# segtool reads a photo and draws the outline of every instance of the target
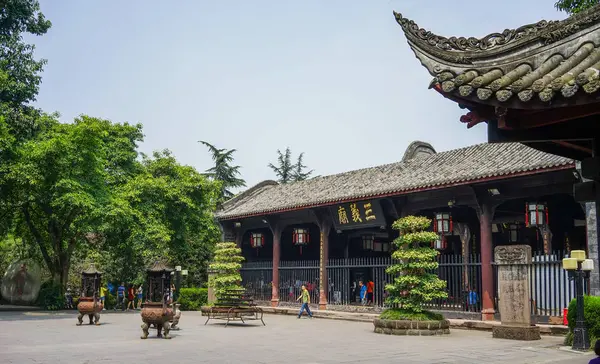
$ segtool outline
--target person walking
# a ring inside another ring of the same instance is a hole
[[[103,285],[101,288],[100,286],[100,300],[103,306],[103,310],[106,310],[105,301],[106,301],[107,287],[106,289]]]
[[[143,290],[142,285],[139,285],[139,286],[136,293],[137,293],[138,302],[137,307],[138,310],[141,310],[141,306],[143,297]]]
[[[374,282],[371,280],[369,280],[367,284],[367,305],[375,303],[374,302]]]
[[[298,315],[298,319],[302,317],[303,311],[307,310],[306,311],[310,318],[312,318],[312,312],[311,312],[309,307],[310,301],[310,296],[308,291],[305,285],[302,285],[301,289],[301,293],[297,300],[298,302],[301,298],[302,300],[302,305]]]
[[[360,297],[361,303],[363,306],[366,302],[367,294],[367,288],[364,284],[362,280],[360,282],[359,280],[360,293]]]
[[[128,311],[131,306],[132,311],[134,308],[135,310],[135,301],[134,303],[135,295],[135,289],[133,284],[129,285],[128,294],[128,300],[127,307],[126,311]]]
[[[126,290],[124,282],[123,281],[117,289],[117,303],[114,308],[115,312],[116,311],[118,306],[121,310],[125,310],[124,303]]]

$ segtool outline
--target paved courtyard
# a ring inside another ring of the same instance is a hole
[[[14,312],[0,312],[0,363],[143,363],[274,363],[297,362],[305,364],[318,363],[555,363],[573,364],[587,363],[593,356],[573,353],[559,349],[562,338],[545,337],[538,342],[520,342],[491,339],[491,333],[455,330],[447,337],[399,337],[373,334],[372,324],[318,319],[297,319],[291,316],[265,315],[266,327],[256,322],[246,325],[231,325],[225,329],[220,321],[212,321],[204,327],[204,319],[198,312],[184,312],[181,321],[182,331],[174,332],[172,341],[152,337],[145,341],[139,338],[141,320],[138,312],[104,314],[101,319],[102,325],[76,327],[76,313],[66,312],[55,313],[39,312],[24,313]]]

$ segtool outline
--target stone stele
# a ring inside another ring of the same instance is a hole
[[[498,272],[499,308],[501,316],[501,325],[493,327],[493,337],[497,338],[519,340],[541,340],[539,327],[532,325],[531,318],[531,312],[530,287],[529,283],[530,279],[528,265],[532,262],[531,251],[531,247],[526,245],[509,245],[495,247],[495,260],[498,267]]]

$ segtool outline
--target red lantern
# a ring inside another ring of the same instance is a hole
[[[253,233],[251,234],[250,243],[252,247],[253,248],[257,248],[255,249],[262,248],[264,245],[264,234],[260,233]]]
[[[451,235],[453,232],[453,226],[452,217],[449,212],[439,212],[435,214],[433,226],[434,232],[444,235]]]
[[[308,229],[302,228],[295,228],[293,232],[293,244],[297,246],[300,246],[300,254],[302,254],[302,246],[307,245],[310,241],[310,234]]]
[[[432,242],[432,248],[438,250],[445,250],[447,247],[447,241],[445,235],[441,234],[440,234],[437,239]]]
[[[525,219],[525,223],[526,227],[532,227],[543,226],[548,224],[548,210],[547,206],[543,203],[537,203],[526,203]]]
[[[374,248],[374,236],[372,235],[365,235],[362,237],[363,243],[363,249],[366,250],[373,250]]]

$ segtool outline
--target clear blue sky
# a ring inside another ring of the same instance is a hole
[[[267,164],[276,159],[276,150],[290,146],[295,154],[305,151],[305,162],[319,176],[398,161],[411,140],[429,141],[439,152],[486,141],[486,130],[483,124],[468,131],[458,120],[463,110],[428,87],[431,78],[411,52],[391,10],[397,10],[438,35],[481,36],[545,19],[561,19],[567,16],[554,10],[554,0],[456,1],[428,0],[312,0],[294,1],[120,0],[98,1],[68,0],[41,0],[42,11],[54,24],[48,34],[35,40],[37,47],[36,56],[48,59],[37,105],[47,111],[59,111],[66,122],[81,114],[106,118],[116,122],[143,122],[145,137],[143,152],[169,148],[182,163],[192,165],[201,171],[211,167],[210,156],[198,140],[206,140],[222,148],[237,148],[237,161],[249,186],[274,176]]]

